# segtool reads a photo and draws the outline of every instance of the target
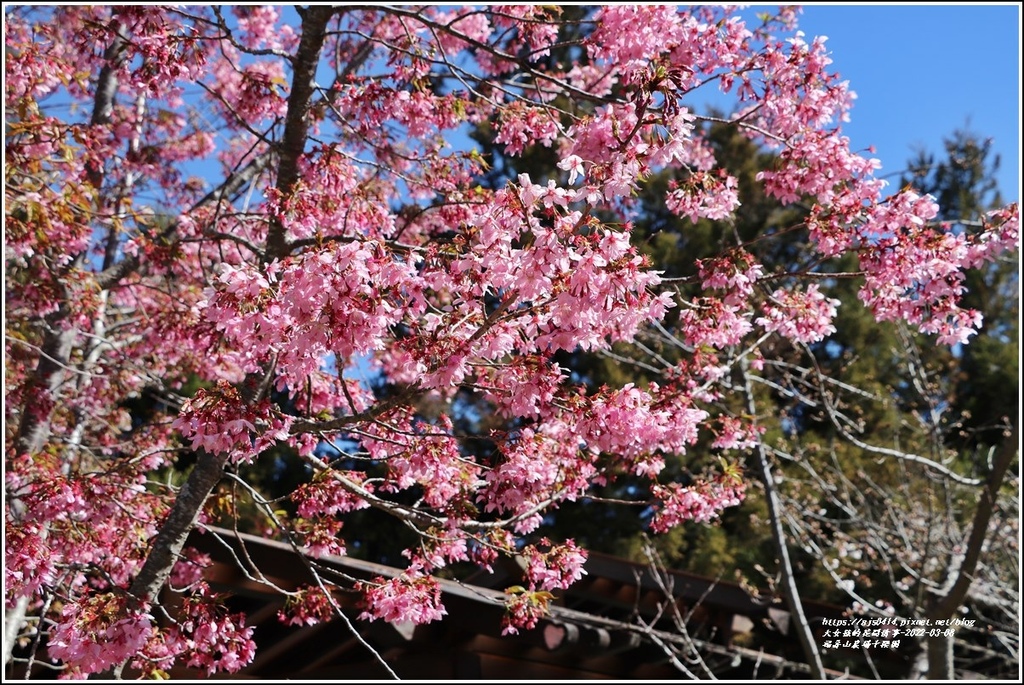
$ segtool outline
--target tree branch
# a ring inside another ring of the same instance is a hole
[[[193,205],[187,213],[193,213],[232,198],[256,178],[269,164],[272,158],[272,152],[264,152],[251,159],[245,166],[228,176],[221,184]],[[137,254],[127,256],[120,262],[97,274],[96,279],[97,286],[101,289],[108,289],[136,271],[141,265],[141,258]],[[178,241],[179,222],[174,222],[158,234],[154,239],[166,245]]]
[[[792,615],[798,638],[814,678],[820,680],[825,680],[824,666],[805,614],[796,584],[780,514],[782,506],[774,481],[766,450],[759,440],[756,451],[760,469],[758,474],[764,488],[773,540],[775,544],[784,592],[784,597]],[[752,417],[758,415],[749,370],[749,362],[744,358],[741,363],[747,402],[747,410]]]
[[[216,454],[202,453],[196,464],[175,500],[172,510],[154,540],[146,560],[129,589],[130,594],[140,601],[154,601],[170,575],[172,569],[180,554],[188,535],[194,526],[205,502],[210,493],[220,480],[229,455],[225,453]]]
[[[302,21],[302,36],[294,61],[294,70],[292,86],[288,98],[284,132],[280,148],[277,182],[276,188],[282,200],[290,196],[299,177],[298,163],[306,144],[309,125],[308,115],[315,88],[315,75],[326,33],[327,24],[336,11],[333,7],[316,5],[309,8]],[[274,220],[271,225],[267,241],[267,260],[285,256],[289,252],[284,227],[279,220]]]
[[[893,457],[901,460],[920,464],[933,471],[955,482],[969,486],[977,486],[982,484],[981,480],[961,475],[941,464],[929,458],[906,452],[872,445],[860,440],[844,428],[838,416],[834,405],[828,393],[824,391],[825,377],[815,361],[813,368],[822,389],[822,400],[830,421],[842,437],[858,448],[870,453]]]
[[[999,492],[1010,466],[1019,453],[1019,417],[1014,417],[1010,428],[999,447],[975,510],[970,533],[964,547],[963,555],[954,577],[950,578],[946,590],[934,598],[927,611],[927,617],[933,621],[951,618],[964,601],[972,584],[988,532],[988,526],[996,506]],[[953,678],[952,647],[952,637],[930,644],[928,651],[928,677],[932,679],[949,679]]]
[[[128,591],[138,601],[154,601],[165,584],[190,532],[194,528],[206,499],[223,476],[229,453],[210,454],[203,452],[176,498],[171,512],[154,540],[147,558]],[[310,8],[303,23],[303,33],[295,62],[294,81],[290,98],[284,146],[279,157],[278,188],[290,191],[297,177],[297,162],[305,143],[307,128],[306,116],[313,87],[312,79],[318,62],[326,24],[334,12],[333,8],[317,6]],[[270,159],[265,153],[257,157],[239,172],[228,179],[219,189],[202,200],[201,205],[218,202],[226,195],[248,183]],[[257,401],[267,389],[273,373],[272,365],[257,379],[258,374],[250,374],[243,383],[242,395],[247,402]],[[271,241],[275,239],[273,229],[268,242],[268,257],[284,255],[283,231],[278,236],[282,246],[275,248]],[[176,224],[163,233],[167,240],[173,240],[176,233]]]

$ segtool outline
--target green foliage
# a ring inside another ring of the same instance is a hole
[[[901,181],[901,185],[912,185],[919,190],[936,198],[940,207],[940,220],[957,222],[975,220],[985,211],[997,208],[1003,204],[995,176],[1001,161],[998,155],[990,158],[992,139],[982,139],[966,127],[957,130],[944,141],[946,159],[937,161],[933,153],[921,150],[908,165],[908,174]]]

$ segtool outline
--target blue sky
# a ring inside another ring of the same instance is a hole
[[[1005,201],[1020,199],[1020,43],[1021,9],[1019,3],[984,5],[805,5],[797,21],[808,37],[825,34],[833,62],[829,69],[840,72],[858,95],[849,123],[842,126],[856,151],[874,144],[884,174],[901,170],[917,149],[923,148],[941,155],[943,137],[969,122],[971,131],[994,140],[994,147],[1002,159],[999,182]]]

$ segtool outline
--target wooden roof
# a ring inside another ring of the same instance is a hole
[[[441,621],[420,626],[359,621],[356,594],[338,596],[352,629],[339,619],[314,626],[285,626],[276,618],[284,599],[270,584],[289,590],[313,582],[304,560],[286,543],[215,529],[210,534],[194,534],[188,543],[214,558],[207,576],[216,591],[229,592],[231,609],[246,611],[258,648],[254,662],[233,678],[366,680],[392,677],[372,652],[376,652],[401,679],[425,680],[624,679],[661,680],[687,678],[656,642],[684,648],[686,639],[672,624],[661,582],[648,566],[600,554],[590,554],[583,579],[558,595],[548,616],[535,629],[512,636],[501,636],[504,589],[521,581],[514,562],[496,568],[494,573],[478,572],[464,581],[440,580],[448,615]],[[687,632],[707,664],[718,678],[808,678],[796,639],[788,630],[788,613],[779,601],[757,601],[737,584],[674,571],[665,574],[676,607],[689,618]],[[344,585],[378,576],[393,577],[402,570],[347,557],[328,557],[317,560],[321,574]],[[808,602],[804,607],[812,624],[842,615],[844,607]],[[199,678],[204,674],[178,667],[170,674],[174,678]],[[698,673],[698,667],[680,657],[680,663]],[[645,632],[638,619],[652,627]]]

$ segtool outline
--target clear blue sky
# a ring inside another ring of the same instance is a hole
[[[858,95],[848,123],[842,127],[856,151],[873,144],[883,165],[882,174],[901,170],[917,149],[923,148],[941,155],[943,137],[969,122],[971,131],[994,140],[994,148],[1001,155],[1000,190],[1007,201],[1020,198],[1020,135],[1021,125],[1020,58],[1021,9],[1019,3],[982,5],[862,5],[806,4],[798,18],[799,28],[809,36],[824,35],[833,60],[830,70],[840,72]]]

